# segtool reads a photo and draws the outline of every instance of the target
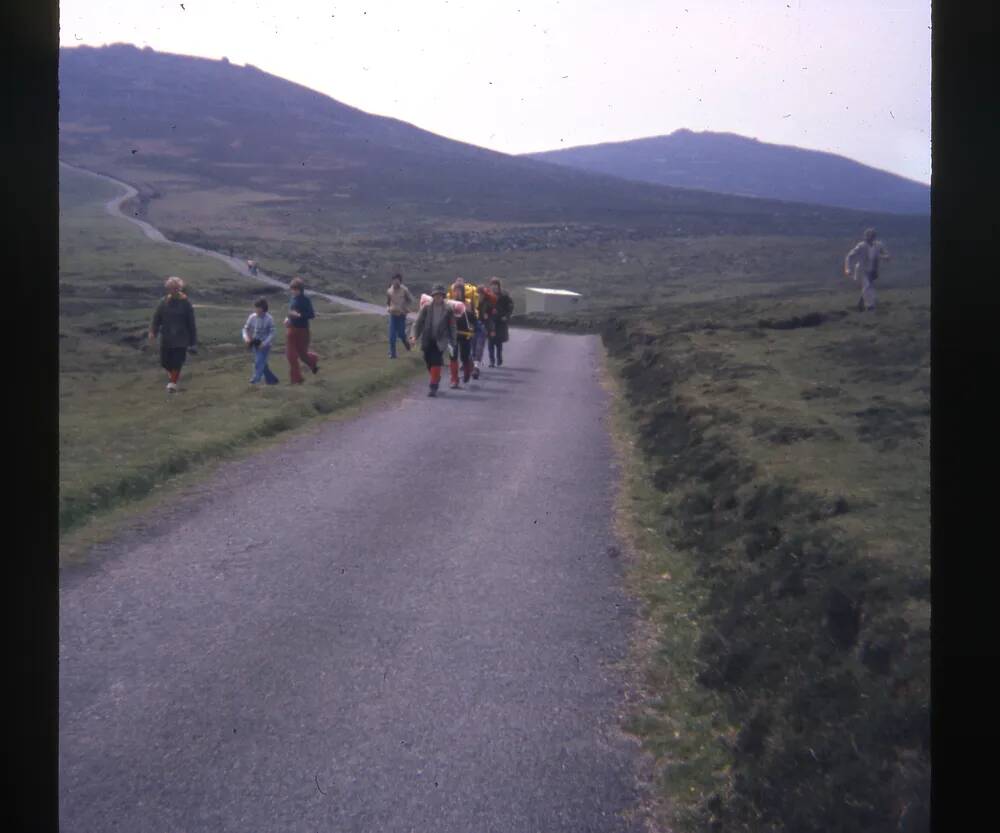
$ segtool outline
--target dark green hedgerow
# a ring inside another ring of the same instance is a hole
[[[742,728],[734,738],[717,737],[733,766],[729,788],[711,795],[701,808],[694,829],[832,833],[927,829],[929,781],[929,634],[913,633],[900,612],[909,600],[928,598],[926,575],[865,556],[856,543],[834,529],[830,519],[852,510],[848,498],[820,498],[783,483],[768,482],[710,428],[726,414],[692,414],[673,390],[689,370],[676,364],[650,337],[624,321],[610,321],[602,333],[609,355],[621,361],[626,397],[640,427],[641,452],[659,463],[653,483],[659,490],[684,497],[666,503],[664,526],[671,543],[693,560],[707,600],[696,612],[700,627],[698,684],[721,695],[731,724]]]

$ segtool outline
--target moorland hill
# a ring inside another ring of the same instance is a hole
[[[524,155],[531,158],[590,172],[601,173],[647,183],[871,211],[928,215],[930,207],[929,186],[855,161],[837,154],[763,142],[737,134],[681,129],[670,134],[627,141],[575,147]]]
[[[179,183],[197,182],[201,188],[232,187],[262,192],[285,201],[288,212],[304,215],[321,208],[331,217],[370,224],[433,224],[437,218],[520,223],[579,223],[649,228],[668,234],[732,233],[851,234],[873,218],[845,210],[639,183],[523,157],[507,155],[448,139],[395,119],[370,114],[249,65],[165,53],[119,44],[100,48],[80,47],[60,51],[60,157],[69,162],[127,179],[152,182],[152,193]],[[911,220],[888,216],[876,218],[882,228],[910,232]]]

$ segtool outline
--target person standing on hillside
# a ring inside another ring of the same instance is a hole
[[[189,350],[194,355],[197,351],[197,339],[194,310],[184,291],[184,282],[180,277],[172,276],[167,278],[164,285],[168,293],[159,303],[154,313],[148,335],[150,343],[154,343],[159,334],[160,340],[160,354],[161,364],[168,374],[167,392],[173,393],[177,391],[180,373]]]
[[[406,350],[410,351],[410,345],[406,335],[406,320],[413,298],[407,287],[403,284],[401,275],[398,273],[392,276],[391,284],[387,291],[387,310],[389,314],[389,359],[396,359],[396,341],[398,337]]]
[[[278,377],[269,369],[267,362],[274,335],[274,321],[268,310],[268,303],[265,297],[259,297],[254,304],[254,311],[250,314],[242,331],[244,341],[250,348],[253,356],[254,370],[249,384],[257,384],[263,378],[269,386],[279,383]]]
[[[458,355],[453,357],[450,362],[451,380],[451,388],[460,388],[458,374],[459,360],[461,360],[463,375],[463,382],[467,384],[472,374],[473,367],[471,354],[472,348],[472,340],[475,334],[476,311],[478,306],[478,294],[475,285],[466,285],[463,277],[459,276],[455,280],[448,292],[448,299],[458,301],[464,304],[465,308],[464,313],[456,319],[458,338]]]
[[[509,340],[509,322],[514,310],[513,298],[502,288],[502,283],[498,277],[493,277],[487,282],[496,299],[494,309],[490,319],[492,334],[489,338],[488,347],[490,367],[503,365],[503,344]]]
[[[443,285],[436,285],[431,292],[432,301],[421,308],[413,328],[414,345],[419,341],[430,376],[428,396],[435,397],[439,387],[445,354],[452,354],[457,336],[457,327],[454,315],[445,302],[447,291]]]
[[[880,260],[890,260],[890,255],[882,243],[877,238],[877,231],[873,228],[868,228],[864,233],[864,239],[855,246],[846,256],[844,268],[845,276],[851,276],[853,265],[853,278],[857,282],[859,270],[862,277],[862,286],[857,305],[859,311],[871,310],[875,309],[876,299],[874,284],[878,277]]]
[[[290,368],[290,384],[300,384],[304,381],[299,364],[300,359],[309,367],[314,375],[318,370],[318,356],[309,350],[310,338],[309,322],[315,315],[311,301],[305,293],[305,283],[300,277],[296,277],[289,284],[291,295],[288,314],[284,322],[286,329],[286,355]]]

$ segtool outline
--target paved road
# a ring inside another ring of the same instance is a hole
[[[63,831],[239,831],[417,831],[431,833],[574,833],[634,830],[621,814],[635,802],[636,747],[618,731],[626,637],[633,611],[621,590],[620,561],[609,554],[613,467],[605,426],[605,398],[595,376],[598,342],[593,338],[523,331],[509,346],[509,367],[485,371],[482,383],[429,400],[422,382],[393,402],[352,421],[331,423],[254,458],[224,465],[206,484],[95,554],[88,566],[63,569],[61,590],[60,803]]]
[[[60,161],[60,164],[70,169],[111,183],[123,189],[122,193],[106,202],[105,209],[110,215],[121,218],[140,227],[146,236],[153,241],[168,244],[190,252],[214,258],[222,262],[241,275],[256,282],[270,284],[287,290],[287,283],[259,269],[257,275],[251,275],[245,260],[190,244],[170,240],[161,231],[151,224],[122,210],[122,205],[138,193],[134,187],[123,181]],[[330,301],[360,312],[382,315],[388,314],[384,306],[321,292],[310,289],[310,294]]]

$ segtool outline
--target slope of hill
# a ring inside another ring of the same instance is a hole
[[[834,154],[762,142],[731,133],[698,132],[682,129],[668,135],[528,154],[524,156],[573,168],[656,184],[872,211],[925,215],[929,213],[930,189],[925,185]]]
[[[339,219],[422,222],[438,216],[525,222],[589,222],[668,227],[674,232],[700,233],[706,231],[808,233],[819,227],[856,230],[862,219],[848,212],[637,183],[494,152],[444,138],[399,121],[362,112],[319,93],[248,66],[163,53],[121,44],[108,47],[61,49],[60,155],[67,161],[132,180],[148,178],[154,187],[196,181],[211,187],[246,188],[287,202],[287,209],[326,210]]]

